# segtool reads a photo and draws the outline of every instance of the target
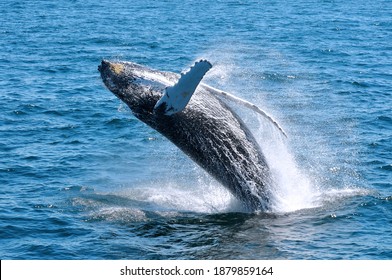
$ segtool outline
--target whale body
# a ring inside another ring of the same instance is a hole
[[[269,167],[260,147],[251,132],[241,119],[219,95],[219,91],[205,84],[200,82],[206,72],[211,68],[211,64],[204,60],[198,61],[187,73],[179,75],[174,73],[155,70],[132,62],[103,60],[98,68],[101,74],[101,78],[108,89],[128,106],[136,117],[163,135],[173,143],[196,163],[228,189],[235,197],[241,201],[247,211],[266,211],[269,207],[269,195],[272,184]]]

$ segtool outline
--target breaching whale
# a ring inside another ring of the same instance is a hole
[[[204,60],[197,61],[189,71],[180,75],[170,72],[158,71],[132,62],[103,60],[98,67],[103,82],[113,94],[126,103],[136,117],[166,137],[195,162],[227,188],[234,196],[240,200],[248,211],[266,211],[269,207],[270,190],[272,186],[272,182],[268,165],[260,147],[252,134],[240,117],[230,108],[226,99],[236,101],[262,114],[268,118],[284,133],[277,123],[256,106],[225,92],[216,89],[201,82],[204,75],[212,66],[208,61]]]

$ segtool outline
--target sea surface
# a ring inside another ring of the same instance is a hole
[[[392,259],[392,2],[388,0],[365,1],[321,0],[258,1],[188,0],[158,1],[148,0],[110,1],[106,0],[12,1],[0,0],[0,259]],[[136,119],[127,107],[104,87],[97,68],[102,58],[114,60],[129,60],[157,69],[179,73],[188,69],[197,59],[206,58],[214,65],[203,81],[258,105],[283,127],[289,137],[282,137],[266,119],[240,106],[232,104],[250,128],[266,155],[275,183],[269,212],[247,213],[235,198],[165,138]]]

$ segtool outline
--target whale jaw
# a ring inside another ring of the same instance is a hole
[[[114,62],[103,60],[98,67],[102,79],[106,87],[117,97],[125,103],[126,103],[135,115],[145,115],[154,113],[154,107],[157,102],[163,95],[166,87],[171,84],[167,79],[161,77],[160,79],[150,79],[149,76],[163,76],[158,73],[148,68],[135,63],[119,61],[120,62]]]

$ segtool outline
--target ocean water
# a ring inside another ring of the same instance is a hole
[[[366,1],[314,0],[266,1],[154,1],[150,0],[114,1],[0,1],[0,207],[0,259],[392,259],[392,3],[386,0]],[[233,105],[252,130],[267,157],[275,184],[271,200],[271,211],[264,213],[246,213],[228,191],[197,166],[162,136],[136,119],[127,108],[104,87],[97,69],[102,58],[133,61],[158,69],[176,72],[186,70],[196,59],[207,58],[214,66],[204,79],[208,83],[257,104],[277,120],[289,135],[286,140],[266,120],[239,106]]]

